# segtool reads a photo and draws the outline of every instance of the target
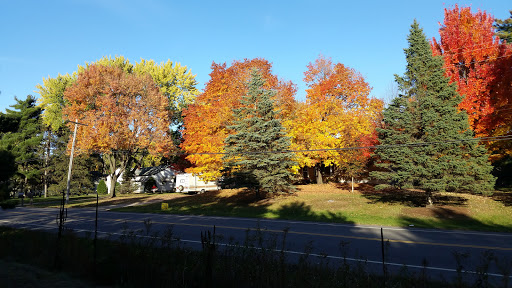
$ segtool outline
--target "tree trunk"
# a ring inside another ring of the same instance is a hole
[[[43,178],[44,186],[44,198],[48,197],[47,196],[48,186],[48,177],[49,161],[51,145],[51,132],[48,128],[47,136],[48,138],[46,143],[45,160],[44,179]]]
[[[114,155],[112,154],[107,154],[104,156],[108,165],[110,174],[109,173],[110,178],[110,182],[109,186],[110,190],[110,198],[114,198],[116,196],[115,193],[115,185],[117,181],[116,168],[116,160]]]
[[[111,198],[116,197],[115,191],[115,187],[118,179],[121,174],[125,171],[127,166],[129,163],[131,155],[127,153],[120,153],[116,156],[113,152],[112,154],[105,154],[104,156],[109,168],[111,180],[110,187],[111,194],[110,196]]]
[[[115,191],[115,187],[117,182],[118,177],[115,172],[111,174],[110,175],[110,197],[112,198],[116,197]]]
[[[351,190],[352,194],[354,191],[354,178],[352,175],[351,182],[351,187],[352,185]]]
[[[316,180],[317,184],[323,184],[323,182],[321,170],[321,166],[320,165],[322,164],[318,164],[315,166],[316,172]]]

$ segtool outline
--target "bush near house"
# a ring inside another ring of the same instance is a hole
[[[104,180],[100,180],[99,185],[98,183],[97,190],[98,194],[104,195],[108,194],[108,189],[106,184]]]

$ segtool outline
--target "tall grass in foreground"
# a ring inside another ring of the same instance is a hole
[[[458,273],[453,281],[432,281],[423,270],[416,275],[404,269],[395,274],[389,273],[386,277],[372,273],[364,260],[352,266],[345,260],[336,263],[330,262],[327,257],[311,256],[312,246],[304,247],[304,254],[293,258],[285,253],[286,231],[283,238],[264,236],[262,230],[248,231],[244,243],[236,243],[229,239],[223,239],[213,230],[202,233],[199,241],[201,249],[193,250],[183,246],[183,242],[176,238],[171,227],[162,233],[153,233],[151,220],[145,220],[145,229],[136,231],[126,229],[118,239],[98,239],[96,264],[94,261],[94,246],[90,236],[80,237],[71,231],[66,231],[61,239],[59,271],[82,280],[92,285],[127,287],[371,287],[493,287],[487,278],[485,269],[474,279],[475,283],[467,283],[463,272]],[[38,231],[18,230],[0,227],[0,258],[12,262],[24,263],[50,270],[54,267],[56,235]],[[508,287],[507,277],[495,287]],[[341,254],[346,255],[346,246],[340,243]]]

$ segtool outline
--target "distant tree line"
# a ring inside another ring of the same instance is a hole
[[[485,193],[492,191],[496,178],[490,174],[493,169],[500,185],[506,185],[512,166],[512,145],[508,137],[512,130],[512,73],[511,19],[495,20],[489,13],[456,7],[445,10],[445,19],[440,30],[440,39],[429,42],[416,21],[412,26],[408,41],[406,74],[395,78],[401,93],[385,108],[383,101],[370,97],[371,86],[358,71],[323,56],[308,65],[303,78],[308,87],[305,102],[295,101],[296,85],[273,74],[271,62],[259,58],[212,65],[212,72],[203,92],[197,90],[195,77],[186,66],[170,61],[159,63],[146,59],[134,64],[123,57],[106,57],[78,68],[74,73],[45,79],[37,87],[40,97],[27,96],[0,114],[0,160],[4,163],[0,177],[0,200],[31,191],[45,196],[62,193],[65,188],[73,130],[77,128],[71,193],[79,194],[94,191],[96,181],[105,176],[111,176],[111,197],[116,195],[115,183],[121,174],[132,175],[138,166],[167,165],[199,175],[205,180],[230,179],[261,194],[293,191],[291,184],[303,170],[310,180],[320,184],[326,180],[325,167],[329,167],[335,180],[369,177],[382,183],[379,187],[416,188],[426,190],[429,201],[435,191],[455,191]],[[475,137],[494,137],[489,142],[467,141]]]

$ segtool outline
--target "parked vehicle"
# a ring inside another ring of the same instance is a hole
[[[188,193],[191,192],[196,192],[200,194],[209,191],[216,191],[221,189],[217,182],[218,181],[204,181],[190,173],[176,174],[176,192]]]

